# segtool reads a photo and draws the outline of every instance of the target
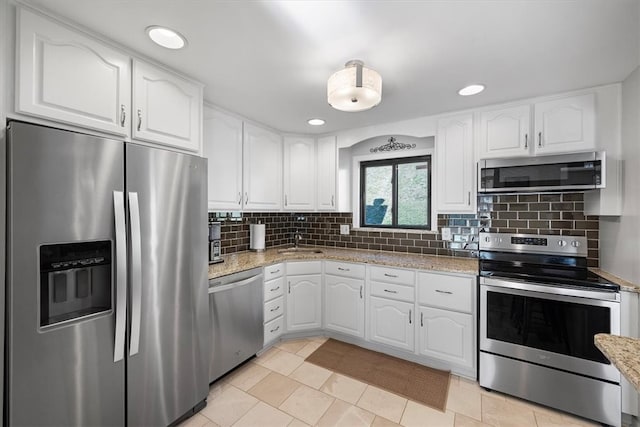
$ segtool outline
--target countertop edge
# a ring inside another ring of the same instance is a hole
[[[635,284],[627,280],[621,278],[613,274],[599,268],[589,268],[590,271],[600,276],[605,279],[610,281],[620,286],[621,290],[631,292],[640,293],[640,285]]]
[[[640,339],[601,333],[594,336],[594,344],[603,354],[634,387],[640,392],[640,359],[637,354],[640,354]]]

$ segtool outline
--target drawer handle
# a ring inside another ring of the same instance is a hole
[[[398,292],[398,291],[391,290],[385,289],[384,288],[384,292],[395,294],[399,293]]]
[[[275,274],[281,271],[279,270],[281,269],[276,269],[278,270],[271,271],[270,274]]]
[[[270,309],[270,312],[272,312],[276,311],[280,309],[280,306],[276,306],[275,308]]]
[[[396,278],[398,277],[397,275],[387,274],[389,273],[384,273],[384,276],[392,278]]]
[[[271,288],[270,291],[273,292],[278,290],[281,288],[278,286],[275,288]]]
[[[271,329],[270,332],[272,333],[278,331],[280,327],[278,325],[275,329]]]
[[[351,270],[347,268],[338,267],[337,269],[340,271],[344,271],[347,272]]]
[[[446,294],[452,294],[452,292],[450,291],[445,291],[437,289],[435,291],[439,293]]]

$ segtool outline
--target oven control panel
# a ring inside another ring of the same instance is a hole
[[[494,233],[481,232],[479,236],[479,249],[489,251],[554,254],[573,256],[587,257],[587,239],[583,236],[534,235],[528,234]]]

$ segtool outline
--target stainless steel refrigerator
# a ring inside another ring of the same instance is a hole
[[[5,387],[5,425],[166,426],[194,408],[202,407],[208,392],[208,343],[206,159],[130,143],[11,121],[7,131],[7,209]]]

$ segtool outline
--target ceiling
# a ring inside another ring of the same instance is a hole
[[[347,1],[97,0],[24,0],[29,3],[62,16],[180,71],[204,83],[207,101],[283,132],[310,134],[325,133],[469,108],[488,104],[621,81],[640,63],[640,0],[412,0]],[[333,110],[326,101],[326,81],[350,59],[361,59],[383,77],[383,98],[380,105],[366,112],[350,113]],[[155,45],[146,37],[145,28],[151,25],[164,25],[181,32],[188,40],[187,49],[171,51]],[[470,98],[457,95],[457,89],[474,82],[486,84],[486,91]],[[326,125],[314,128],[305,122],[314,117],[326,119]]]

